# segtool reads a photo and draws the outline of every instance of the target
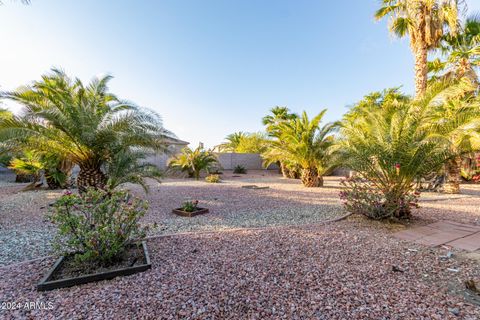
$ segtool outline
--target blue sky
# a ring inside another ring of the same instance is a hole
[[[142,1],[124,0],[108,1],[88,0],[76,1],[32,0],[30,7],[6,0],[0,11],[0,89],[12,89],[38,78],[53,66],[62,68],[70,74],[87,81],[96,74],[109,73],[115,77],[111,83],[111,90],[120,96],[157,111],[163,118],[165,127],[196,146],[200,140],[210,147],[219,143],[227,134],[237,131],[258,131],[262,129],[261,119],[274,105],[286,105],[296,112],[306,111],[312,116],[327,107],[327,121],[339,119],[348,106],[368,93],[388,87],[401,86],[406,93],[413,93],[413,60],[407,40],[398,40],[389,35],[385,22],[374,22],[373,15],[379,1],[253,0],[195,0]],[[480,10],[480,0],[469,0],[470,11]],[[8,105],[17,111],[17,106]]]

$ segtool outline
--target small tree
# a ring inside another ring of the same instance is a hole
[[[174,156],[169,162],[168,166],[172,169],[187,173],[189,177],[193,177],[197,180],[199,180],[201,171],[210,171],[218,162],[217,158],[212,151],[202,149],[200,146],[193,150],[188,147],[183,149],[181,154]]]
[[[335,124],[329,123],[320,128],[320,123],[326,111],[322,110],[317,116],[310,120],[305,111],[300,118],[299,116],[288,121],[282,121],[276,127],[272,129],[279,133],[279,139],[271,143],[270,149],[264,154],[265,164],[266,166],[281,159],[286,163],[297,165],[301,168],[301,179],[304,186],[309,187],[316,187],[323,186],[323,176],[332,169],[332,156],[329,150],[335,140],[332,133],[335,128]]]

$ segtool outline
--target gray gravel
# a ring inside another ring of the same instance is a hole
[[[0,266],[32,259],[48,255],[52,253],[51,242],[53,239],[55,234],[55,230],[51,228],[38,228],[40,229],[26,230],[0,230]]]

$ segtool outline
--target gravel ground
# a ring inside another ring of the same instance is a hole
[[[197,231],[215,231],[242,228],[287,225],[298,225],[316,223],[344,214],[337,196],[339,190],[335,179],[328,180],[324,189],[305,189],[296,181],[282,180],[276,175],[261,172],[237,177],[226,174],[224,183],[210,184],[205,182],[181,179],[167,179],[160,184],[152,181],[150,191],[146,196],[138,186],[126,186],[140,197],[149,199],[150,208],[142,222],[149,225],[158,224],[157,228],[151,230],[150,235],[169,234]],[[48,211],[48,205],[61,195],[62,191],[53,191],[43,190],[24,192],[19,191],[26,185],[22,184],[3,183],[0,187],[0,262],[0,266],[50,254],[51,250],[50,241],[54,235],[54,227],[46,221],[45,215]],[[210,214],[190,218],[180,217],[171,213],[172,209],[180,206],[184,201],[198,199],[201,205],[210,209]],[[253,190],[242,188],[242,185],[253,184],[260,186],[269,186],[269,189]]]
[[[224,182],[217,184],[181,179],[166,179],[160,184],[152,181],[150,193],[145,195],[138,186],[127,186],[138,196],[147,198],[150,204],[149,213],[142,219],[145,224],[158,224],[157,228],[151,230],[151,235],[170,234],[201,231],[215,231],[254,227],[313,224],[345,214],[338,198],[338,177],[326,177],[325,188],[303,188],[297,180],[285,180],[270,171],[254,171],[246,175],[234,175],[230,173],[223,175]],[[54,227],[47,222],[44,216],[48,209],[48,205],[61,195],[62,191],[43,190],[24,192],[20,191],[25,185],[8,182],[0,182],[0,249],[0,266],[51,254],[50,240],[54,237]],[[424,224],[441,219],[452,220],[480,225],[480,212],[478,205],[480,198],[480,185],[463,185],[463,195],[445,195],[433,193],[423,194],[420,204],[422,208],[416,211],[413,223]],[[180,217],[171,213],[171,209],[180,206],[184,200],[199,199],[200,205],[211,209],[209,214],[190,218]],[[253,190],[242,188],[243,185],[269,186],[268,189]]]
[[[148,244],[152,259],[152,269],[143,273],[107,281],[43,293],[35,292],[35,285],[54,260],[50,259],[30,263],[20,268],[13,266],[0,269],[4,280],[0,284],[0,295],[3,301],[17,303],[23,306],[18,310],[0,310],[0,319],[50,319],[480,319],[480,307],[468,299],[462,284],[465,279],[480,280],[480,272],[477,262],[461,258],[455,251],[453,258],[444,260],[440,256],[446,253],[442,248],[431,249],[392,239],[388,225],[353,218],[348,220],[324,226],[296,227],[250,231],[237,231],[212,234],[193,234],[151,239]],[[26,310],[23,303],[32,301],[42,304],[51,310]],[[459,271],[452,273],[448,267]]]

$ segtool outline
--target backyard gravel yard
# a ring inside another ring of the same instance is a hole
[[[137,196],[148,199],[150,206],[148,213],[143,219],[143,223],[151,225],[150,236],[190,232],[219,231],[241,228],[293,225],[310,225],[345,215],[338,197],[339,189],[339,177],[326,177],[324,188],[305,188],[296,180],[286,180],[269,171],[255,171],[246,175],[234,175],[226,173],[221,184],[210,184],[203,181],[180,179],[166,179],[160,183],[150,181],[150,191],[147,195],[137,186],[126,186]],[[41,190],[24,192],[19,191],[26,185],[0,181],[0,266],[40,257],[51,254],[50,243],[55,234],[55,228],[49,224],[45,216],[53,202],[61,195],[62,191]],[[458,222],[480,225],[480,185],[463,185],[463,195],[447,195],[432,193],[425,193],[420,200],[421,209],[415,212],[415,223],[423,224],[442,219],[454,219]],[[199,200],[199,205],[211,209],[209,214],[188,218],[177,216],[171,213],[172,209],[180,206],[186,200]],[[242,188],[247,185],[255,185],[269,188],[255,190]]]
[[[21,268],[7,267],[2,269],[3,280],[0,285],[3,300],[22,304],[29,301],[42,303],[51,310],[0,310],[0,319],[32,318],[67,319],[368,319],[480,319],[480,308],[466,294],[462,283],[467,279],[480,279],[478,262],[461,258],[456,252],[450,260],[440,258],[447,252],[441,248],[432,249],[393,239],[387,226],[356,218],[320,226],[224,232],[213,234],[193,234],[158,238],[148,241],[153,266],[151,270],[128,277],[43,293],[36,292],[35,285],[53,262],[52,258],[29,263]]]
[[[36,291],[35,286],[54,262],[53,256],[17,265],[21,261],[51,255],[50,242],[56,231],[45,219],[50,204],[63,193],[49,190],[19,192],[23,185],[0,182],[0,275],[0,302],[20,303],[37,302],[49,310],[0,310],[0,319],[38,318],[47,319],[353,319],[480,319],[480,298],[465,289],[464,281],[471,279],[480,282],[479,254],[472,257],[460,251],[444,248],[431,248],[393,238],[392,233],[413,225],[420,225],[443,219],[480,225],[480,187],[476,185],[463,185],[463,195],[423,194],[414,219],[405,225],[375,222],[356,216],[334,223],[321,223],[345,215],[338,197],[339,177],[327,177],[324,188],[304,188],[296,180],[285,180],[271,173],[256,172],[243,176],[225,175],[222,184],[209,184],[202,181],[167,179],[160,183],[150,182],[151,191],[146,196],[137,186],[127,186],[137,195],[148,199],[150,208],[142,223],[158,226],[151,231],[148,245],[152,261],[152,270],[127,277],[42,293]],[[179,217],[171,213],[171,209],[180,206],[184,200],[199,200],[199,205],[211,209],[208,214],[191,218]],[[241,188],[251,184],[269,188],[256,190]]]
[[[151,229],[150,235],[170,234],[199,231],[215,231],[244,228],[286,225],[301,225],[321,222],[344,214],[338,198],[338,179],[327,179],[326,188],[316,189],[305,189],[296,181],[280,179],[276,174],[260,172],[239,177],[226,174],[225,181],[219,184],[210,184],[203,181],[166,179],[160,184],[154,181],[150,182],[150,192],[146,195],[139,186],[127,186],[137,196],[148,199],[150,208],[142,222],[157,227]],[[50,254],[51,250],[50,242],[55,233],[53,226],[48,223],[45,216],[51,205],[63,192],[45,190],[21,192],[25,184],[2,183],[0,187],[0,243],[2,250],[0,254],[0,266]],[[210,208],[210,214],[188,218],[175,216],[170,210],[181,206],[184,200],[200,200],[199,206]],[[269,186],[268,189],[253,190],[242,188],[243,185]]]

